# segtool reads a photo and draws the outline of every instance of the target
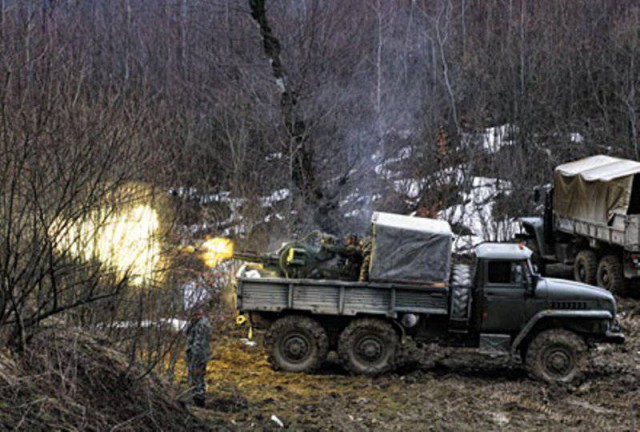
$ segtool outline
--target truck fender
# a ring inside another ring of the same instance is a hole
[[[613,317],[609,311],[586,311],[564,310],[545,310],[538,313],[531,318],[521,330],[516,337],[511,347],[511,356],[515,356],[517,350],[523,341],[532,331],[538,322],[544,319],[551,318],[583,318],[590,319],[611,320]]]

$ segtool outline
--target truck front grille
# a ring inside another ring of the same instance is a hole
[[[552,309],[573,310],[577,310],[586,309],[587,305],[586,306],[586,302],[574,301],[559,301],[557,302],[552,302],[551,307]]]

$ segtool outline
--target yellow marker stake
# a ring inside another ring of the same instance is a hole
[[[245,323],[249,322],[248,339],[252,341],[253,335],[253,327],[246,315],[242,315],[238,314],[236,317],[236,324],[241,325],[245,324]],[[238,313],[237,310],[236,313]]]

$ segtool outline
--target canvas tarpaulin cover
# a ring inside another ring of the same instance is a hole
[[[380,281],[418,283],[448,283],[451,254],[452,233],[449,224],[444,221],[377,212],[372,216],[373,234],[372,256],[370,266],[370,281]]]
[[[612,219],[615,214],[626,214],[631,200],[634,174],[640,173],[640,163],[634,161],[599,155],[582,159],[558,166],[554,172],[554,212],[558,215],[591,222],[606,224]]]

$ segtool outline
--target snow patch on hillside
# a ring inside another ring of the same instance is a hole
[[[461,193],[461,203],[447,208],[439,212],[438,217],[448,221],[459,234],[454,241],[454,249],[459,252],[467,250],[485,241],[504,241],[512,238],[517,229],[517,223],[505,218],[499,218],[494,215],[495,200],[502,194],[510,194],[511,185],[509,182],[493,178],[473,177],[470,182],[471,186],[468,191]]]
[[[485,129],[484,133],[482,135],[482,147],[489,153],[494,154],[500,151],[503,147],[513,145],[513,141],[510,137],[514,131],[514,127],[508,123],[504,125],[498,126]]]
[[[400,173],[400,171],[393,169],[392,166],[410,158],[412,154],[412,149],[409,145],[401,148],[397,151],[395,156],[387,159],[378,164],[374,168],[374,172],[380,177],[389,179],[397,177]],[[380,154],[375,154],[371,159],[375,161],[380,159]]]
[[[396,192],[404,194],[407,198],[412,199],[418,198],[420,194],[424,187],[426,180],[424,179],[419,180],[417,179],[401,179],[399,180],[394,180],[393,184],[393,188]]]
[[[290,189],[280,189],[275,191],[270,195],[266,197],[261,197],[260,200],[263,207],[271,207],[274,203],[282,201],[288,198],[290,194]]]

